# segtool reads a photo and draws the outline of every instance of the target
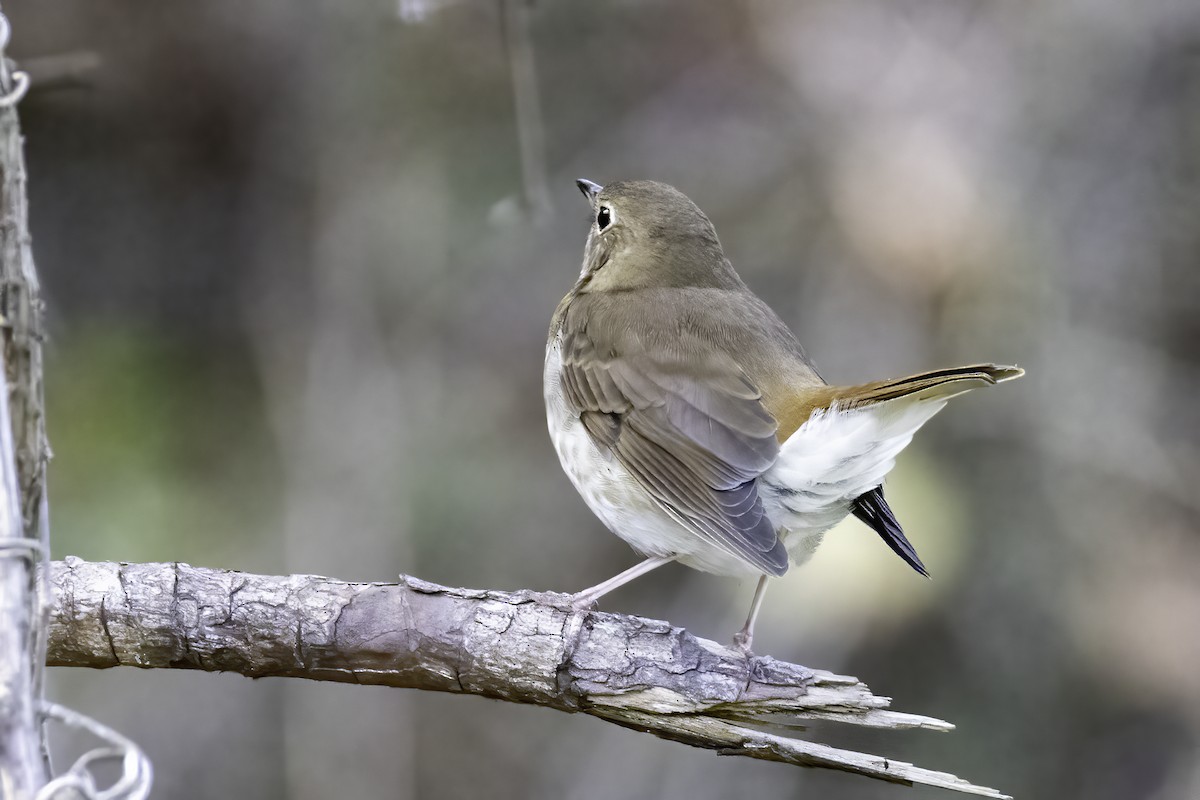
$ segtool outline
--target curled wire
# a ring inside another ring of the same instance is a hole
[[[11,107],[21,100],[29,90],[30,80],[28,74],[22,71],[13,71],[10,76],[13,83],[12,89],[0,96],[0,107]],[[5,15],[0,11],[0,62],[3,62],[3,53],[9,42],[11,35],[11,25]],[[0,63],[0,76],[8,77],[7,65]]]
[[[30,85],[30,79],[27,73],[23,71],[13,71],[11,75],[14,85],[12,90],[0,97],[0,107],[11,107],[20,101],[26,94]]]
[[[151,762],[135,743],[114,730],[78,712],[54,703],[42,701],[39,712],[43,719],[56,721],[69,727],[85,731],[103,741],[104,745],[86,752],[75,761],[67,771],[45,784],[35,796],[35,800],[82,797],[86,800],[144,800],[149,797],[153,775]],[[121,762],[121,777],[108,788],[99,788],[91,769],[97,764],[112,761]]]

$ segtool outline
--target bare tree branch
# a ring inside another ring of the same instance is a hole
[[[945,774],[876,756],[842,750],[786,736],[798,719],[822,719],[880,728],[949,731],[954,726],[937,719],[887,710],[889,702],[856,680],[759,656],[748,660],[736,652],[660,621],[608,613],[574,611],[564,595],[448,588],[403,575],[398,584],[348,583],[315,576],[266,576],[172,564],[90,563],[71,558],[51,564],[52,614],[48,663],[53,666],[175,668],[236,672],[250,677],[281,676],[472,694],[593,715],[630,728],[726,754],[843,770],[902,784],[918,783],[1001,799],[1004,795]]]

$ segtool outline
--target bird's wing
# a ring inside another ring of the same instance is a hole
[[[709,543],[771,575],[781,575],[787,570],[788,556],[759,498],[757,478],[772,465],[778,452],[775,420],[764,407],[759,393],[730,355],[709,348],[689,346],[686,332],[677,332],[670,342],[649,348],[637,333],[626,328],[602,333],[603,325],[589,324],[585,314],[567,314],[561,332],[561,385],[564,397],[597,445],[614,453],[642,487],[683,526]]]

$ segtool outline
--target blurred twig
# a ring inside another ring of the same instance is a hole
[[[658,621],[624,615],[573,611],[565,595],[454,589],[403,576],[398,584],[348,583],[315,576],[267,576],[170,564],[89,563],[75,558],[50,564],[54,601],[48,662],[54,666],[176,668],[237,672],[252,677],[280,676],[472,694],[593,715],[630,728],[721,753],[841,770],[902,784],[918,783],[1001,799],[1000,792],[901,762],[784,736],[794,718],[832,720],[877,728],[951,730],[949,722],[886,710],[889,702],[856,680],[766,658],[751,658]]]
[[[543,220],[550,214],[551,204],[546,165],[545,133],[530,26],[529,0],[501,0],[504,39],[510,64],[525,202],[531,218],[537,223]]]
[[[89,77],[98,70],[102,62],[98,53],[84,50],[27,59],[23,62],[24,69],[29,75],[32,88],[37,92],[54,89],[83,87],[89,85]]]

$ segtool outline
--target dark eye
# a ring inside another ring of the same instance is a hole
[[[601,206],[598,211],[596,219],[597,229],[600,231],[604,231],[611,223],[611,211],[609,207],[605,206]]]

